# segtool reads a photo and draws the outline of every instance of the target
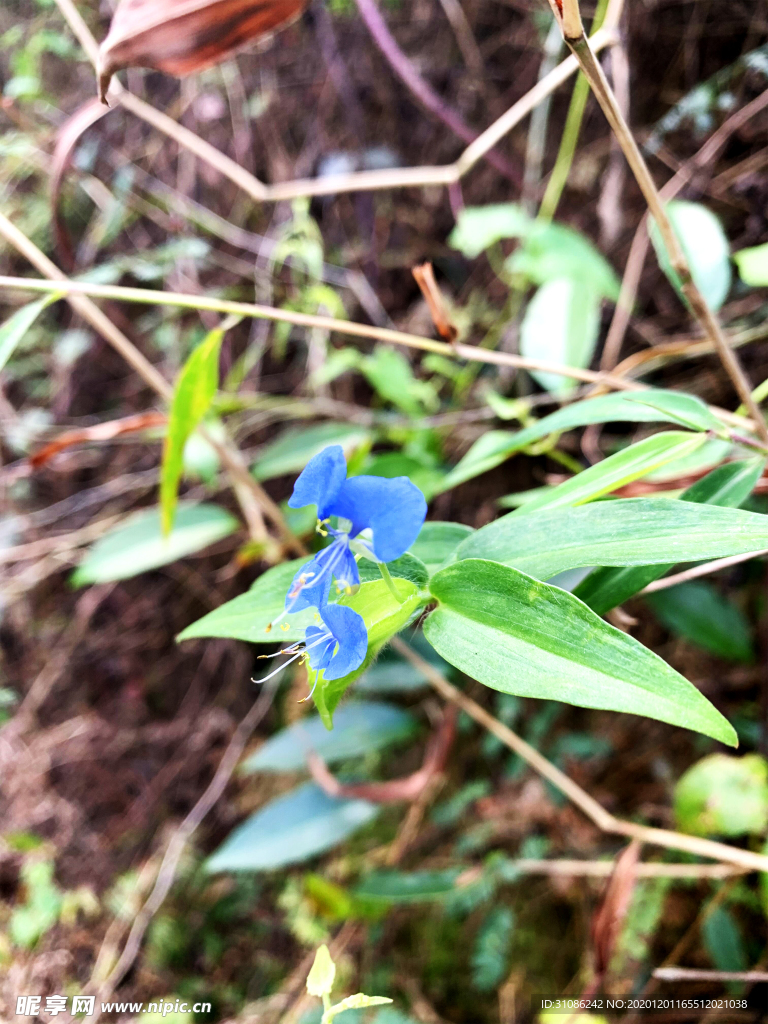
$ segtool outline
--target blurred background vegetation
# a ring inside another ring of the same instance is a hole
[[[157,400],[145,383],[65,302],[28,310],[29,294],[0,291],[2,490],[0,950],[7,1019],[20,992],[74,994],[105,982],[153,885],[166,844],[209,785],[232,735],[254,701],[255,648],[234,640],[175,641],[192,622],[243,592],[285,553],[277,542],[249,539],[212,437],[233,441],[298,538],[313,544],[314,517],[284,506],[297,472],[326,444],[342,444],[353,472],[409,476],[431,500],[429,518],[477,527],[652,432],[647,424],[614,423],[548,435],[498,460],[457,463],[491,430],[515,430],[588,389],[560,375],[465,361],[258,319],[226,325],[214,413],[186,444],[176,548],[160,550],[156,492],[165,426],[147,419]],[[532,994],[581,994],[597,969],[593,923],[622,840],[605,834],[497,738],[461,712],[447,762],[413,801],[330,800],[306,774],[303,734],[341,779],[363,782],[404,777],[418,770],[440,709],[425,673],[392,651],[370,668],[328,734],[307,702],[304,668],[287,675],[224,792],[192,836],[119,989],[120,1000],[209,999],[215,1022],[319,1022],[322,1007],[303,988],[317,945],[328,942],[337,966],[336,991],[389,995],[394,1004],[344,1016],[386,1024],[533,1021]],[[258,303],[434,336],[434,322],[411,268],[432,262],[444,313],[460,341],[584,369],[598,366],[643,203],[594,100],[571,79],[456,186],[380,190],[259,204],[205,162],[119,106],[81,137],[52,204],[56,136],[95,91],[94,71],[53,0],[8,0],[0,11],[0,210],[57,264],[65,260],[53,226],[58,216],[73,244],[71,273],[86,280]],[[765,561],[755,559],[627,603],[613,619],[698,685],[738,729],[742,749],[727,759],[711,740],[658,722],[495,693],[461,676],[409,631],[412,646],[617,816],[763,850],[768,826],[768,617]],[[730,121],[768,88],[768,9],[764,2],[630,0],[621,18],[621,45],[605,60],[658,183],[688,168],[673,216],[695,271],[756,384],[767,378],[768,100],[740,123]],[[269,183],[358,171],[451,163],[464,143],[396,77],[351,0],[318,1],[274,40],[183,81],[135,68],[122,77],[132,91]],[[768,888],[762,875],[698,871],[695,857],[646,849],[648,862],[689,866],[688,874],[650,870],[634,879],[620,933],[611,945],[603,989],[618,994],[667,991],[650,973],[662,963],[737,972],[768,967]],[[529,0],[389,0],[380,10],[412,67],[465,123],[482,131],[565,55],[548,9]],[[732,388],[657,260],[646,260],[618,369],[731,409]],[[107,313],[170,383],[219,318],[206,310],[108,302]],[[728,442],[711,440],[693,456],[645,473],[622,493],[678,493],[730,455]],[[85,0],[77,6],[98,39],[104,38],[112,6]],[[1,243],[0,273],[29,276],[27,260]],[[727,124],[720,149],[702,166],[695,156]],[[744,507],[767,512],[762,478]],[[139,416],[131,430],[92,428]],[[84,433],[33,459],[68,431]],[[700,991],[743,995],[733,984]],[[583,7],[588,23],[606,12]]]

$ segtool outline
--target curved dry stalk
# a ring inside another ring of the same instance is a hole
[[[743,404],[748,411],[762,440],[768,443],[768,427],[752,394],[752,388],[716,317],[693,280],[688,262],[667,213],[663,199],[656,187],[646,163],[621,111],[619,104],[587,38],[582,24],[578,0],[550,0],[550,5],[561,26],[564,38],[588,81],[623,151],[658,229],[672,267],[679,279],[682,292],[706,336],[712,340],[723,364]]]
[[[648,385],[618,376],[547,361],[531,359],[470,345],[444,342],[392,329],[281,309],[263,305],[223,300],[214,297],[108,285],[58,278],[54,282],[37,279],[0,276],[0,288],[5,288],[47,293],[60,292],[74,302],[84,295],[137,303],[163,305],[194,310],[202,310],[258,319],[264,319],[334,332],[356,338],[379,341],[440,354],[444,356],[524,369],[555,373],[590,383],[603,384],[617,390],[644,390]],[[749,421],[736,417],[739,426],[748,427]],[[0,215],[0,233],[3,233],[2,215]]]
[[[315,179],[301,179],[267,186],[226,155],[162,112],[127,91],[115,80],[111,86],[109,98],[189,150],[257,201],[274,202],[308,196],[320,196],[359,191],[368,191],[440,184],[448,186],[459,181],[510,131],[540,103],[578,70],[576,58],[569,56],[474,140],[453,164],[358,172]],[[96,66],[98,58],[98,44],[71,0],[54,0],[91,61]],[[613,3],[604,27],[590,39],[595,53],[618,40],[614,30],[620,5]]]
[[[625,821],[608,812],[587,792],[514,732],[447,680],[435,666],[423,658],[398,637],[391,642],[394,649],[416,667],[442,696],[455,704],[517,754],[575,804],[604,832],[622,835],[647,843],[704,857],[751,871],[768,872],[768,856],[707,839]]]

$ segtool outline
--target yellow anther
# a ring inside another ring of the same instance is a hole
[[[269,623],[265,629],[265,633],[270,633],[273,627],[272,628],[272,623]]]
[[[282,623],[280,627],[282,631],[287,631],[291,628],[290,627],[288,623]]]

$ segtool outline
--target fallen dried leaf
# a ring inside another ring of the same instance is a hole
[[[412,272],[427,304],[435,327],[442,338],[449,342],[455,341],[459,334],[458,330],[451,320],[447,311],[444,297],[435,280],[432,264],[428,261],[421,265],[413,267]]]
[[[141,66],[183,77],[218,63],[253,40],[289,23],[302,12],[308,0],[121,0],[114,14],[108,35],[100,47],[98,69],[100,99],[106,103],[106,93],[113,73],[126,67]]]
[[[617,858],[613,873],[609,881],[601,904],[594,916],[592,924],[592,937],[595,960],[596,979],[601,979],[607,970],[617,940],[621,932],[633,895],[637,877],[637,867],[642,845],[634,839]]]
[[[55,455],[71,446],[97,441],[107,441],[126,434],[163,426],[167,423],[167,414],[156,412],[147,412],[124,418],[95,425],[91,427],[66,431],[37,451],[29,456],[29,464],[35,469],[40,468]]]

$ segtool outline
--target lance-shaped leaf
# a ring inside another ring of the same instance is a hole
[[[295,19],[305,7],[307,0],[121,0],[114,14],[108,35],[100,47],[98,67],[100,94],[104,100],[112,76],[117,70],[137,66],[150,68],[182,77],[219,63],[254,39],[263,36]]]
[[[567,507],[544,510],[533,515],[506,515],[468,537],[457,549],[457,559],[486,558],[513,566],[540,579],[546,579],[568,569],[590,566],[631,566],[707,560],[768,549],[768,516],[735,509],[695,504],[667,498],[633,498],[600,502],[575,508]]]
[[[693,434],[680,431],[669,431],[655,434],[636,443],[592,466],[556,487],[543,491],[515,512],[514,516],[529,515],[540,508],[552,508],[564,505],[578,505],[592,501],[652,472],[667,464],[686,457],[703,445],[708,437],[703,433]]]
[[[612,394],[573,403],[519,431],[489,431],[480,438],[440,484],[440,490],[446,490],[494,468],[527,446],[552,434],[595,423],[618,422],[668,422],[698,430],[722,431],[723,425],[701,400],[691,395],[659,389],[650,389],[642,392]]]
[[[178,489],[183,467],[183,456],[185,444],[208,410],[218,387],[218,363],[224,329],[217,329],[210,332],[189,356],[177,379],[171,404],[160,475],[160,497],[163,531],[167,534],[172,529],[178,496]]]
[[[575,589],[573,593],[601,615],[622,603],[673,568],[674,563],[641,566],[615,567],[600,567],[593,571]],[[751,493],[764,468],[764,459],[758,458],[725,464],[717,468],[686,490],[679,498],[684,501],[727,507],[739,507]]]
[[[556,700],[580,706],[638,714],[699,732],[734,746],[737,742],[735,730],[692,684],[634,638],[609,625],[572,595],[495,562],[474,559],[452,564],[434,576],[429,589],[439,603],[424,624],[424,634],[441,656],[471,677],[499,691],[522,696]]]
[[[20,308],[7,320],[0,327],[0,369],[1,371],[13,354],[17,346],[45,308],[62,297],[62,293],[53,293]]]

